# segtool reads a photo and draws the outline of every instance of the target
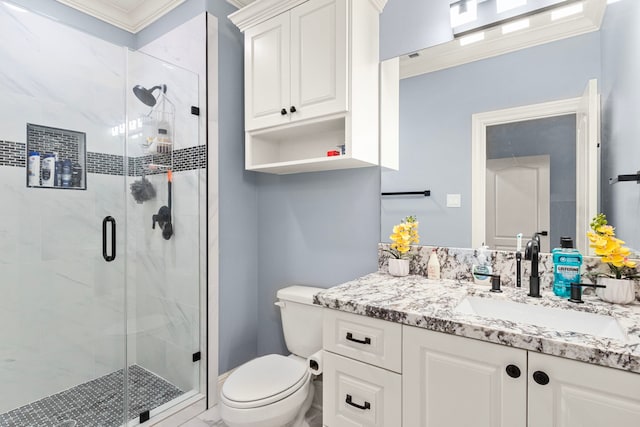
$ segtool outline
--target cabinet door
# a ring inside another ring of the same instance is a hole
[[[527,410],[526,377],[527,356],[526,351],[412,327],[404,326],[403,332],[403,427],[525,427]],[[521,374],[514,378],[507,373],[508,365],[513,365],[509,370],[513,376],[516,367]]]
[[[272,126],[289,122],[290,90],[290,22],[289,13],[284,13],[247,30],[245,36],[245,129],[250,130]],[[284,108],[287,114],[281,113]]]
[[[323,393],[323,422],[326,427],[402,427],[401,412],[401,376],[395,373],[325,351],[324,350]]]
[[[592,427],[615,426],[640,426],[640,374],[633,373],[541,354],[529,352],[529,383],[528,407],[529,427]],[[545,374],[549,383],[544,384]]]
[[[291,106],[295,107],[295,112],[291,114],[291,120],[299,120],[347,111],[347,5],[346,0],[310,0],[291,10]]]

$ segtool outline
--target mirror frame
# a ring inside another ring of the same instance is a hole
[[[591,253],[586,237],[586,231],[591,220],[598,212],[599,185],[599,117],[596,112],[596,120],[585,125],[596,128],[586,129],[587,133],[595,131],[595,142],[590,143],[594,138],[586,138],[584,143],[580,143],[580,121],[585,119],[586,110],[590,111],[593,105],[584,106],[584,97],[580,97],[473,114],[472,119],[472,145],[471,149],[472,165],[472,247],[480,247],[485,241],[486,231],[486,128],[490,126],[571,114],[576,114],[576,170],[577,174],[576,187],[576,247],[584,253]],[[593,91],[597,94],[597,81],[592,80],[588,82],[586,93]]]

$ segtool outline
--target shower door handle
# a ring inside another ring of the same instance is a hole
[[[105,261],[109,262],[113,261],[116,257],[116,222],[114,218],[110,216],[106,216],[103,220],[102,225],[102,245],[103,257]],[[107,223],[111,223],[111,253],[110,256],[107,252]]]

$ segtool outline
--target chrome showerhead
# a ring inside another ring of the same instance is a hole
[[[160,89],[162,93],[166,93],[167,88],[165,84],[155,86],[150,89],[146,89],[146,88],[140,85],[134,86],[133,91],[137,98],[146,105],[152,107],[156,105],[157,99],[153,94],[154,91]]]

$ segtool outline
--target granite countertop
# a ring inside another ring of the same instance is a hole
[[[550,291],[541,291],[542,299],[527,297],[528,288],[503,287],[503,293],[489,293],[490,286],[450,280],[431,280],[419,275],[395,277],[385,273],[377,272],[328,289],[317,294],[314,298],[314,303],[329,308],[437,331],[586,362],[619,369],[640,373],[640,302],[629,305],[616,305],[601,301],[595,296],[583,295],[584,304],[574,304],[565,299],[557,297]],[[626,333],[626,339],[605,338],[573,331],[563,331],[546,327],[461,313],[454,309],[467,296],[505,300],[529,304],[612,316],[616,318]]]

